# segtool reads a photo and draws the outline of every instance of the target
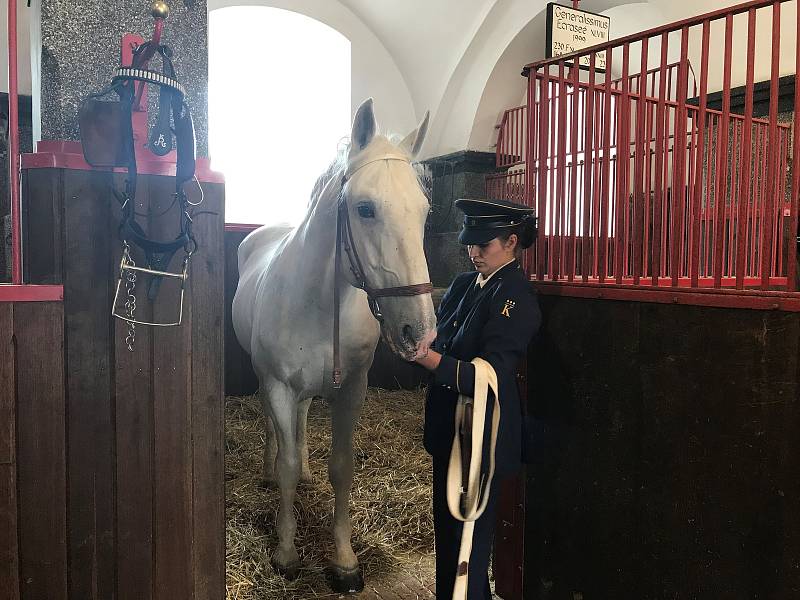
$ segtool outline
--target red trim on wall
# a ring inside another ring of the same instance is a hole
[[[61,168],[77,170],[88,170],[108,171],[112,169],[91,167],[85,160],[80,142],[64,140],[43,140],[37,143],[37,152],[22,155],[22,169],[53,168]],[[137,170],[139,175],[157,175],[174,177],[176,156],[174,150],[162,158],[156,156],[137,144]],[[210,159],[203,157],[196,160],[196,175],[199,181],[205,183],[224,183],[224,175],[210,169]],[[115,172],[127,172],[123,168],[115,168]]]
[[[584,283],[577,286],[558,282],[533,281],[534,288],[541,294],[572,297],[674,304],[707,306],[725,308],[739,308],[759,310],[779,310],[791,312],[800,312],[800,297],[797,293],[759,290],[755,291],[693,288],[685,289],[654,288],[650,286],[620,286],[612,284],[598,284]]]
[[[50,301],[59,302],[63,301],[63,286],[59,285],[24,285],[0,284],[0,302],[46,302]]]

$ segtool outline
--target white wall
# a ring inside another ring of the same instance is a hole
[[[379,125],[383,131],[404,134],[415,128],[422,115],[416,115],[408,87],[394,61],[380,41],[351,11],[335,0],[316,1],[312,0],[208,0],[208,10],[231,6],[254,5],[275,7],[300,13],[320,21],[337,30],[350,40],[352,56],[352,97],[353,113],[363,100],[371,95],[375,101],[375,110]],[[319,69],[325,69],[325,57],[320,56]],[[325,102],[324,90],[320,90],[319,101]]]
[[[31,95],[31,87],[30,42],[29,22],[29,17],[32,9],[28,9],[26,0],[18,0],[17,7],[18,80],[19,94]],[[0,47],[4,49],[0,55],[0,91],[8,93],[8,56],[7,3],[3,1],[0,17]]]
[[[524,89],[525,81],[519,74],[524,64],[544,57],[546,0],[506,0],[495,4],[486,16],[454,71],[449,77],[449,84],[436,111],[436,118],[433,122],[429,141],[423,149],[426,156],[433,156],[464,149],[490,150],[491,130],[502,112],[501,101],[508,107],[516,105]],[[595,13],[626,2],[624,0],[592,0],[591,5],[584,3],[586,9]],[[513,91],[505,92],[506,86]]]

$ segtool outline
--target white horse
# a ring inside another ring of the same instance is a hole
[[[426,351],[435,335],[435,318],[423,245],[424,226],[429,206],[410,161],[420,149],[427,127],[428,117],[397,146],[378,133],[371,98],[360,105],[354,120],[349,149],[317,180],[304,221],[297,227],[263,227],[251,233],[240,245],[238,254],[240,278],[233,304],[233,323],[238,340],[249,353],[260,383],[260,392],[269,431],[271,419],[277,441],[277,458],[274,441],[265,446],[264,476],[269,481],[276,475],[282,498],[277,519],[278,547],[271,558],[274,568],[289,578],[297,576],[300,562],[294,542],[296,523],[292,507],[299,478],[310,478],[305,437],[306,414],[312,398],[321,397],[329,399],[332,423],[332,445],[328,469],[335,496],[333,527],[335,549],[330,572],[334,591],[357,592],[364,586],[357,558],[352,549],[349,497],[353,476],[352,434],[366,393],[367,375],[380,334],[396,353],[408,360]],[[332,372],[341,363],[340,387],[333,384]],[[334,336],[335,303],[339,305],[339,334]],[[371,306],[363,287],[369,290],[381,307]],[[344,220],[349,228],[337,229]]]

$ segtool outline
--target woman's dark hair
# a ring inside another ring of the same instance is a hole
[[[523,250],[531,246],[536,239],[537,233],[535,216],[529,215],[525,215],[520,223],[513,227],[507,229],[502,233],[497,236],[502,242],[506,242],[512,234],[517,234],[518,243],[515,248],[515,254],[519,257]]]

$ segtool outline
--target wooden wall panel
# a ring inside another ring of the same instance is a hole
[[[14,305],[14,323],[17,346],[17,414],[19,533],[19,558],[22,600],[58,600],[67,599],[67,512],[66,437],[63,350],[63,307],[61,303],[19,303]]]
[[[111,301],[109,291],[112,274],[112,238],[115,228],[111,218],[111,196],[106,178],[87,177],[84,172],[65,170],[64,175],[64,304],[66,335],[65,354],[68,415],[70,590],[71,597],[97,600],[114,597],[115,581],[114,399],[112,395],[111,332]]]
[[[24,262],[23,260],[24,281],[34,284],[61,284],[63,280],[63,265],[62,261],[63,241],[63,229],[62,225],[63,211],[62,199],[64,195],[64,171],[59,169],[38,169],[34,178],[26,178],[25,183],[22,187],[22,221],[26,231],[22,238]]]
[[[529,407],[539,424],[535,460],[528,468],[525,557],[526,598],[555,597],[576,591],[591,597],[731,599],[792,598],[800,591],[800,521],[796,508],[800,502],[800,446],[796,432],[800,424],[800,314],[540,296],[544,320],[541,336],[530,350]]]
[[[223,354],[222,316],[221,311],[224,301],[225,264],[214,255],[215,249],[224,247],[223,189],[218,186],[206,191],[205,198],[214,213],[199,216],[195,221],[195,232],[201,243],[199,251],[193,259],[190,280],[193,301],[191,330],[193,351],[191,356],[192,390],[193,513],[193,534],[194,600],[219,600],[225,596],[225,573],[217,567],[225,562],[225,539],[218,534],[225,526],[224,485],[224,428],[223,375],[219,361]]]
[[[13,332],[13,303],[0,303],[0,600],[19,600],[19,593],[17,529],[17,515],[16,436],[15,432],[16,420],[16,406],[15,355]]]
[[[184,323],[179,327],[157,327],[152,330],[153,347],[152,352],[154,435],[154,511],[155,599],[170,600],[176,598],[192,598],[192,533],[193,513],[192,498],[191,409],[192,397],[190,363],[193,298],[188,296],[184,304]],[[162,217],[150,220],[148,233],[152,239],[162,240],[174,238],[178,221],[178,206],[173,206],[174,180],[161,177],[152,177],[148,181],[151,213]],[[177,283],[164,280],[153,304],[153,317],[156,322],[173,321],[177,312],[179,297]],[[180,267],[184,252],[179,251],[172,260],[169,270],[176,272]]]
[[[128,326],[126,322],[113,318],[116,412],[116,442],[117,578],[117,599],[122,600],[151,600],[153,596],[154,571],[154,492],[153,488],[154,468],[154,456],[153,409],[152,328],[145,326],[134,326],[133,352],[129,350],[126,341]],[[147,298],[147,286],[140,282],[135,288],[136,302],[135,317],[145,321],[151,321],[152,311]],[[146,207],[140,198],[146,198],[149,187],[149,178],[140,178],[136,212],[144,212]],[[121,253],[121,245],[117,240],[111,247],[117,261]],[[142,252],[134,248],[132,252],[138,265],[143,262]],[[118,309],[124,313],[124,282]],[[113,272],[114,281],[118,276],[118,269]],[[115,206],[114,215],[118,219],[118,211]]]

